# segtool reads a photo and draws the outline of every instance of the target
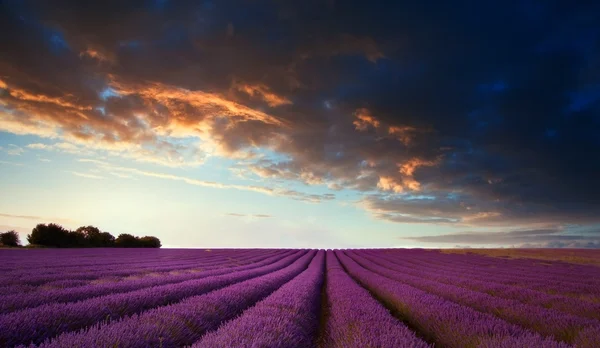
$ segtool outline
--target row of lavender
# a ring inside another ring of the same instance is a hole
[[[52,347],[99,346],[138,347],[156,346],[233,347],[260,346],[277,347],[349,347],[362,346],[385,347],[424,347],[432,345],[454,347],[594,347],[600,340],[600,327],[594,300],[598,295],[596,280],[587,280],[578,273],[580,268],[558,263],[557,270],[566,267],[575,271],[568,274],[557,272],[547,264],[541,265],[530,260],[515,262],[514,275],[510,271],[510,261],[418,250],[345,250],[341,251],[287,250],[232,250],[207,253],[188,253],[184,259],[164,259],[162,265],[148,258],[149,267],[127,258],[132,264],[129,270],[117,262],[97,263],[90,259],[89,266],[102,274],[125,274],[138,275],[117,282],[93,283],[50,290],[40,290],[18,295],[0,295],[0,346],[26,345]],[[566,286],[567,290],[551,295],[534,287],[545,278]],[[588,298],[575,298],[573,284],[584,287]],[[62,277],[69,275],[55,268],[53,276]],[[525,279],[529,274],[533,280],[531,288]],[[144,278],[150,268],[155,276]],[[51,270],[60,262],[47,266]],[[73,274],[86,273],[81,269]]]

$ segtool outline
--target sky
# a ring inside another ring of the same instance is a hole
[[[6,0],[0,2],[0,231],[14,229],[24,238],[37,223],[55,222],[71,229],[90,224],[114,234],[157,235],[165,247],[292,247],[301,248],[442,247],[600,247],[600,3],[593,1],[288,1],[107,0],[103,2]]]

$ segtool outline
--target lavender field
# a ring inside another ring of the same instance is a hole
[[[220,249],[210,250],[118,249],[24,250],[0,250],[0,347],[348,347],[599,347],[600,342],[600,254],[595,251],[557,251],[531,252],[488,255],[484,252],[443,252],[439,250],[398,249],[358,250]]]

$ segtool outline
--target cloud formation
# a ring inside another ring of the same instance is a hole
[[[0,131],[46,137],[42,145],[30,144],[30,150],[50,150],[86,154],[91,151],[167,166],[199,166],[213,155],[239,160],[236,170],[255,180],[291,181],[327,187],[333,191],[354,190],[363,196],[358,204],[377,219],[401,223],[428,223],[473,226],[526,226],[600,223],[599,162],[593,156],[600,151],[600,88],[597,4],[514,2],[443,4],[436,2],[398,3],[383,7],[367,3],[301,3],[287,2],[247,4],[222,0],[209,6],[195,1],[167,2],[159,9],[149,3],[114,2],[92,5],[63,0],[50,4],[33,1],[8,1],[0,21],[0,42],[5,52],[0,61]],[[311,201],[331,200],[334,194],[315,195],[251,185],[236,187],[164,174],[127,169],[110,172],[180,181],[195,185],[241,189]],[[443,8],[438,14],[431,11],[433,5]]]
[[[0,213],[0,217],[6,218],[32,220],[41,222],[45,221],[49,221],[61,223],[77,223],[77,221],[69,219],[59,218],[51,218],[36,216],[26,215],[10,214],[4,213]]]
[[[132,175],[142,176],[174,181],[179,181],[190,185],[221,189],[230,189],[254,192],[274,196],[281,196],[290,198],[295,200],[313,203],[318,203],[335,199],[335,195],[330,193],[320,194],[311,194],[285,188],[254,185],[250,185],[228,184],[219,182],[200,180],[184,176],[170,174],[166,173],[142,170],[136,168],[119,166],[103,161],[91,159],[80,159],[78,162],[94,164],[100,169],[120,178],[128,178]],[[75,175],[95,179],[102,179],[103,177],[93,174],[89,174],[77,172],[70,172]]]

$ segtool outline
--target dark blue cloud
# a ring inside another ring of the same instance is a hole
[[[99,2],[6,0],[0,19],[0,43],[4,49],[0,61],[0,74],[27,91],[54,96],[63,91],[95,105],[105,105],[105,114],[134,113],[145,107],[141,97],[109,98],[105,89],[110,75],[132,85],[147,81],[230,95],[235,82],[268,87],[268,91],[292,101],[283,107],[269,109],[264,100],[254,96],[235,94],[237,102],[266,111],[291,125],[285,132],[287,143],[276,150],[291,158],[287,163],[262,169],[300,180],[303,171],[321,179],[334,180],[345,187],[370,192],[377,190],[379,177],[404,180],[397,166],[415,158],[436,164],[418,167],[413,174],[425,194],[436,197],[436,212],[451,211],[453,205],[464,202],[503,214],[509,222],[544,220],[591,223],[599,220],[600,130],[600,4],[592,1],[421,1],[417,2],[311,1],[112,1]],[[242,148],[251,144],[266,145],[274,129],[250,123],[231,134],[219,134],[229,148]],[[357,109],[366,109],[379,123],[359,132],[353,123]],[[79,57],[87,49],[110,58],[110,65]],[[389,211],[379,216],[393,220],[411,220]],[[154,110],[168,115],[169,105],[155,103]],[[460,221],[461,212],[451,212],[445,221]],[[403,137],[387,132],[395,126]],[[185,111],[192,116],[197,111],[186,105]],[[382,209],[393,205],[382,198]],[[373,168],[371,177],[365,175],[366,168]]]

